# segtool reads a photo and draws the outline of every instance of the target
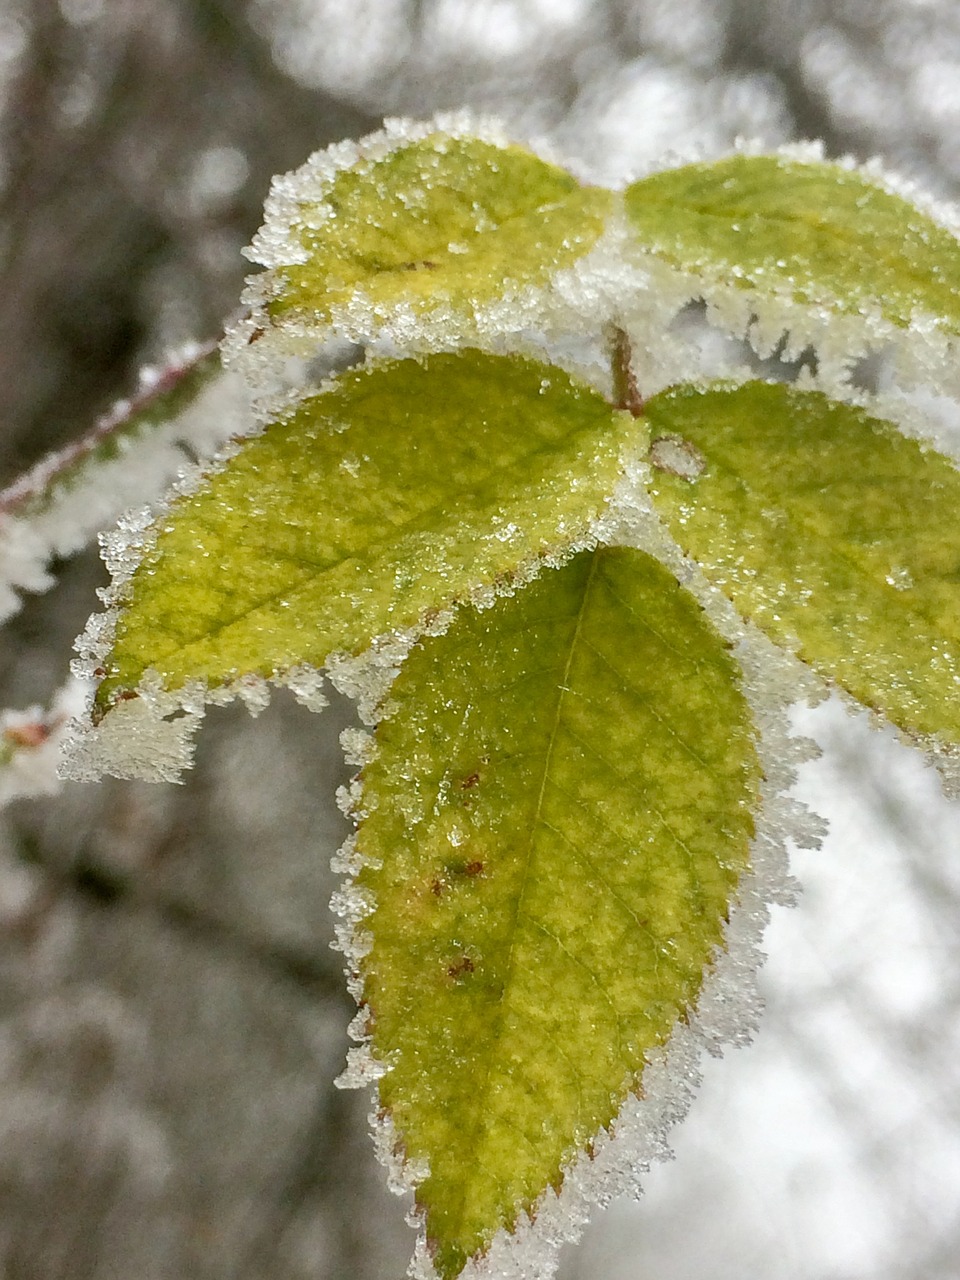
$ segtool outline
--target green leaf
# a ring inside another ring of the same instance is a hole
[[[677,268],[698,274],[709,284],[784,296],[809,307],[867,317],[877,315],[899,328],[906,328],[917,314],[933,317],[948,333],[960,334],[960,244],[955,237],[907,201],[888,192],[855,171],[826,163],[801,163],[776,156],[735,156],[713,163],[691,165],[653,175],[633,184],[625,193],[628,216],[643,248]]]
[[[652,398],[646,409],[654,441],[653,501],[682,549],[699,561],[708,578],[722,588],[742,614],[821,673],[908,732],[960,742],[960,537],[956,520],[960,504],[960,474],[950,461],[859,409],[783,385],[752,382],[735,389],[675,388]],[[687,457],[701,455],[684,479],[672,459],[686,447]]]
[[[582,554],[486,612],[463,610],[447,635],[423,641],[409,657],[390,693],[392,713],[377,729],[378,755],[363,771],[359,888],[376,906],[362,925],[373,947],[361,962],[374,1054],[391,1068],[379,1083],[381,1104],[393,1118],[400,1152],[430,1169],[416,1191],[436,1269],[449,1280],[505,1226],[509,1230],[617,1114],[628,1092],[640,1089],[646,1057],[694,1006],[749,853],[760,776],[751,721],[734,661],[694,600],[658,562],[635,549],[605,549]]]
[[[564,552],[587,532],[617,484],[623,452],[645,449],[645,429],[558,368],[524,359],[469,351],[369,366],[349,372],[253,439],[195,495],[179,500],[160,522],[159,536],[132,578],[97,703],[105,709],[152,667],[169,689],[198,677],[215,684],[246,673],[273,674],[303,663],[321,666],[332,651],[362,652],[383,633],[421,625],[431,612],[465,598],[475,587],[500,585],[539,557]]]
[[[274,322],[298,321],[311,329],[338,321],[353,333],[359,316],[361,328],[373,333],[400,308],[407,312],[473,316],[477,308],[528,285],[539,285],[587,252],[600,236],[613,199],[610,191],[581,186],[573,176],[522,148],[436,132],[383,153],[383,146],[370,147],[347,169],[322,168],[319,182],[311,165],[292,179],[296,195],[269,217],[257,247],[270,246],[263,259],[275,268],[268,311]],[[277,254],[273,247],[278,239],[285,245]]]

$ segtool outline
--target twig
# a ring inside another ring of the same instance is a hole
[[[142,372],[138,392],[131,398],[118,401],[85,435],[60,450],[50,453],[26,473],[0,492],[0,515],[18,515],[48,497],[52,488],[72,470],[124,432],[148,418],[151,410],[176,391],[194,374],[201,380],[215,372],[218,365],[216,340],[184,349],[160,371],[148,367]]]
[[[612,332],[613,347],[612,361],[615,407],[630,412],[634,418],[644,416],[644,400],[639,391],[631,364],[632,350],[629,337],[621,327],[613,327]]]

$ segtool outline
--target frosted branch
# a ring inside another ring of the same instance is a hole
[[[149,501],[165,488],[187,463],[212,454],[224,438],[250,429],[247,401],[237,377],[222,371],[214,343],[186,348],[161,369],[149,367],[142,371],[138,390],[132,398],[118,402],[84,437],[47,457],[0,494],[0,623],[16,613],[20,606],[19,593],[44,591],[54,583],[47,566],[53,557],[73,554],[88,544],[99,530],[116,520],[127,507]]]
[[[72,719],[82,712],[90,696],[85,682],[72,677],[55,693],[47,709],[36,705],[21,711],[0,711],[0,809],[15,799],[55,794],[63,784],[57,772],[62,741]]]

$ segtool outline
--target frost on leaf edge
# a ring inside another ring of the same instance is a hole
[[[195,739],[207,705],[226,705],[239,699],[255,717],[269,705],[272,687],[289,688],[298,702],[317,712],[327,705],[323,680],[356,703],[361,720],[370,724],[381,711],[385,694],[410,648],[423,636],[443,634],[459,607],[489,608],[499,597],[514,594],[544,571],[559,567],[573,556],[606,540],[646,473],[629,447],[620,456],[620,478],[599,515],[587,522],[581,534],[546,554],[533,551],[517,564],[509,581],[474,585],[463,600],[427,612],[415,625],[374,637],[367,651],[356,656],[334,650],[319,668],[306,663],[266,676],[250,672],[212,687],[200,678],[166,689],[158,673],[148,667],[137,686],[99,718],[95,714],[95,693],[114,642],[117,623],[134,574],[156,541],[165,518],[178,500],[196,493],[208,479],[222,471],[247,442],[263,432],[266,422],[262,415],[246,436],[233,436],[208,463],[185,468],[163,499],[152,506],[126,512],[114,530],[100,535],[102,555],[112,578],[108,587],[97,590],[105,610],[92,614],[74,646],[79,656],[70,664],[73,675],[87,690],[84,712],[70,722],[63,736],[60,777],[71,780],[94,781],[105,775],[150,781],[178,781],[194,761]],[[339,385],[335,374],[319,383],[278,394],[266,402],[275,418],[294,412],[299,404]],[[552,360],[554,366],[609,398],[609,371],[576,358]],[[396,358],[372,356],[357,368],[375,368]],[[543,360],[540,351],[512,351],[526,358]]]
[[[548,141],[513,136],[499,119],[462,110],[419,121],[396,117],[385,119],[383,128],[358,140],[345,141],[313,153],[301,167],[274,179],[265,206],[265,221],[244,254],[266,270],[248,278],[241,299],[244,312],[228,329],[221,348],[225,365],[241,371],[257,394],[270,394],[281,382],[289,359],[309,360],[337,342],[361,343],[387,355],[473,346],[496,351],[500,337],[525,331],[574,332],[585,322],[599,328],[616,305],[604,296],[604,285],[623,262],[619,235],[611,242],[605,234],[572,265],[555,272],[541,285],[524,285],[473,308],[473,316],[452,313],[442,306],[423,312],[398,303],[387,317],[373,315],[373,306],[359,288],[350,302],[336,310],[331,321],[320,324],[286,315],[279,324],[270,318],[266,309],[277,292],[277,274],[282,266],[309,260],[303,250],[291,242],[290,232],[301,201],[323,203],[328,188],[338,174],[362,161],[378,162],[403,147],[442,133],[455,140],[478,140],[498,147],[519,146],[546,163],[564,169],[585,186],[608,191],[587,181]]]
[[[817,348],[818,371],[806,375],[809,385],[843,400],[855,393],[850,370],[859,361],[881,350],[891,357],[894,377],[911,387],[942,384],[960,348],[960,339],[941,330],[937,316],[918,314],[907,331],[876,315],[829,314],[821,316],[782,289],[768,294],[744,290],[709,275],[670,266],[637,243],[618,199],[608,213],[606,230],[595,245],[574,264],[555,273],[545,286],[524,286],[514,294],[477,307],[472,322],[438,311],[419,314],[399,305],[391,317],[371,328],[369,304],[347,305],[335,325],[317,326],[287,317],[281,324],[264,323],[278,253],[264,225],[247,254],[270,269],[249,279],[242,299],[249,310],[228,332],[222,347],[225,363],[238,367],[258,396],[277,388],[290,358],[310,359],[336,341],[361,341],[390,354],[474,345],[495,351],[502,336],[537,329],[554,336],[603,327],[614,319],[629,331],[663,334],[686,304],[698,297],[707,303],[709,321],[732,338],[745,341],[760,359],[766,358],[786,337],[785,359],[795,359],[809,347]],[[386,120],[384,129],[356,142],[345,142],[315,153],[300,169],[276,179],[267,206],[267,218],[290,219],[302,192],[319,199],[324,183],[363,157],[379,159],[405,143],[446,131],[451,138],[476,138],[499,146],[515,143],[580,178],[578,166],[539,141],[513,139],[496,119],[463,112],[438,115],[427,121]],[[735,155],[780,157],[794,163],[825,166],[858,173],[866,182],[907,201],[949,233],[960,238],[960,211],[926,194],[920,185],[891,171],[876,158],[861,164],[849,156],[827,159],[821,142],[800,142],[771,148],[760,141],[739,139],[734,146],[707,153],[702,147],[674,152],[604,188],[617,193],[629,182],[691,164],[713,164]],[[947,389],[960,394],[960,371]]]
[[[604,1206],[616,1195],[640,1193],[643,1177],[653,1162],[671,1158],[667,1132],[685,1116],[699,1085],[702,1051],[718,1056],[726,1044],[748,1044],[757,1028],[762,1005],[755,981],[764,957],[759,947],[771,904],[790,905],[798,890],[787,869],[787,839],[803,847],[818,847],[825,827],[803,804],[785,794],[795,780],[798,765],[819,753],[812,741],[790,733],[786,712],[799,690],[814,702],[827,692],[796,660],[776,649],[754,628],[741,622],[723,597],[718,602],[705,578],[693,584],[682,556],[666,541],[645,501],[634,493],[624,498],[602,541],[606,545],[633,545],[657,555],[704,606],[711,621],[728,640],[742,675],[741,688],[752,711],[763,778],[748,871],[741,879],[728,919],[688,1023],[678,1023],[665,1046],[647,1062],[638,1093],[629,1095],[610,1130],[600,1130],[589,1154],[579,1151],[564,1170],[560,1193],[547,1187],[530,1212],[521,1213],[515,1233],[499,1229],[485,1254],[468,1262],[461,1280],[548,1280],[555,1272],[560,1247],[579,1238],[593,1205]],[[348,989],[361,1006],[349,1029],[357,1045],[348,1050],[346,1067],[336,1082],[341,1089],[374,1086],[373,1137],[391,1189],[400,1195],[413,1191],[429,1170],[406,1161],[390,1116],[380,1105],[376,1083],[390,1068],[375,1056],[367,1031],[360,963],[372,943],[362,924],[375,905],[354,882],[364,863],[352,834],[332,859],[332,870],[345,878],[330,904],[335,916],[336,948],[345,955]],[[414,1208],[408,1221],[420,1231],[408,1275],[415,1280],[437,1280],[421,1217]],[[373,736],[350,731],[341,740],[349,764],[360,766],[377,751]],[[363,789],[356,778],[337,798],[343,811],[356,821],[363,816]],[[390,715],[387,696],[369,723]]]
[[[795,301],[787,290],[744,290],[709,273],[702,274],[668,264],[656,254],[645,251],[634,235],[625,246],[633,270],[646,277],[661,325],[677,308],[677,301],[700,297],[707,306],[707,321],[731,336],[745,341],[759,359],[766,359],[786,340],[780,359],[795,361],[811,346],[817,353],[817,373],[804,372],[800,384],[845,401],[862,395],[850,379],[855,364],[881,352],[891,361],[890,376],[912,390],[924,386],[942,386],[950,395],[960,395],[960,336],[942,330],[938,316],[919,312],[905,330],[878,314],[860,315],[831,311],[821,316],[811,305]],[[857,174],[867,183],[910,204],[944,231],[960,240],[960,206],[933,197],[920,183],[889,168],[879,156],[862,162],[850,155],[827,158],[823,141],[795,141],[771,148],[760,140],[739,138],[733,146],[711,151],[697,146],[675,151],[629,174],[622,186],[691,165],[711,165],[736,156],[780,158],[795,164],[820,166]],[[634,305],[625,310],[624,325],[629,331],[645,308]]]

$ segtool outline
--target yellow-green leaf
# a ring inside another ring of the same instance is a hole
[[[375,1055],[390,1068],[378,1086],[405,1158],[430,1166],[416,1193],[435,1267],[448,1280],[563,1177],[564,1169],[616,1115],[628,1093],[641,1087],[645,1060],[695,1004],[748,857],[759,778],[752,725],[734,661],[694,600],[658,562],[637,550],[607,548],[583,554],[487,612],[463,610],[446,636],[426,640],[412,652],[391,691],[392,713],[377,729],[378,755],[363,771],[360,890],[376,905],[362,925],[373,947],[360,963]]]
[[[908,732],[960,742],[960,475],[952,462],[859,409],[783,385],[752,382],[736,389],[679,387],[655,396],[647,405],[654,457],[668,463],[654,469],[653,498],[673,535],[744,615],[831,680]],[[667,458],[683,441],[700,455],[685,479]]]
[[[437,313],[453,326],[485,305],[529,285],[539,285],[589,251],[601,233],[613,198],[609,191],[582,186],[572,175],[518,145],[498,145],[473,137],[451,136],[440,131],[395,144],[393,150],[361,144],[361,155],[348,168],[322,167],[318,178],[314,161],[292,179],[294,195],[275,205],[258,240],[264,261],[274,268],[267,313],[274,324],[296,323],[312,330],[335,323],[354,337],[376,329],[400,310],[405,314]]]
[[[495,586],[540,556],[565,551],[587,532],[617,484],[624,450],[644,447],[644,429],[558,368],[528,360],[469,351],[378,364],[349,372],[252,439],[197,494],[179,500],[162,520],[156,543],[134,574],[97,700],[105,709],[152,667],[170,689],[196,677],[215,684],[250,672],[268,676],[305,662],[320,666],[332,651],[362,652],[376,636],[421,624],[429,614],[484,586]]]
[[[625,194],[628,215],[641,247],[678,268],[702,276],[704,283],[755,291],[758,296],[782,296],[812,308],[868,317],[877,316],[902,329],[917,315],[935,318],[949,334],[960,334],[960,244],[953,235],[907,201],[887,191],[857,171],[826,163],[803,163],[776,156],[737,155],[717,162],[691,165],[652,175],[633,184]]]

